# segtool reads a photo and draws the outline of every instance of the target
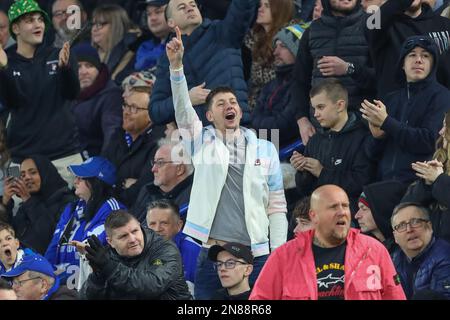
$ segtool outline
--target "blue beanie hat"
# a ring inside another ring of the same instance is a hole
[[[78,62],[86,62],[90,63],[99,70],[100,70],[101,67],[101,63],[100,58],[96,49],[91,46],[92,45],[87,42],[83,42],[74,46],[72,50]]]

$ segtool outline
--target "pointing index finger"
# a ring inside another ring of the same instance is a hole
[[[178,41],[179,39],[180,43],[182,39],[181,38],[181,32],[178,26],[175,27],[176,37]]]

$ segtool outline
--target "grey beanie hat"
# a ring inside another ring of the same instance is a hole
[[[308,28],[310,24],[303,24],[301,25],[297,24],[293,24],[282,29],[276,34],[273,40],[273,45],[275,46],[277,40],[280,40],[290,51],[294,56],[297,56],[298,51],[300,43],[300,40],[306,28]]]

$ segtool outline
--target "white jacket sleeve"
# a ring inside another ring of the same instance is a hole
[[[285,212],[281,213],[274,213],[268,216],[269,220],[270,244],[271,251],[272,251],[286,242],[287,238],[288,224]]]

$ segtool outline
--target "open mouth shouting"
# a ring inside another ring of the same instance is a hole
[[[233,111],[228,111],[225,115],[225,119],[228,121],[233,121],[236,117],[236,113]]]

